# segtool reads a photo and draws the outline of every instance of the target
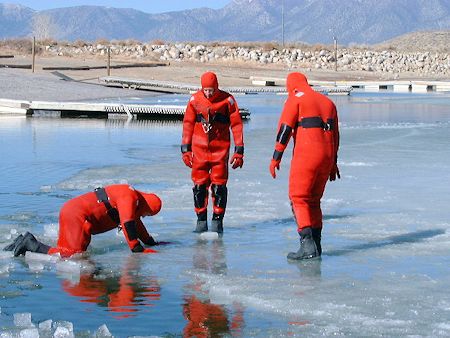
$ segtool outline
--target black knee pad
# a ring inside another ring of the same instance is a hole
[[[206,184],[202,184],[204,185],[195,185],[193,188],[194,202],[194,206],[197,208],[202,208],[205,206],[205,202],[207,194],[207,188]]]
[[[217,185],[213,184],[212,187],[212,193],[214,200],[214,206],[225,209],[227,202],[227,189],[226,185]]]

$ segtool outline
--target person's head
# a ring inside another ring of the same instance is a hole
[[[162,206],[162,202],[160,198],[155,194],[150,193],[138,192],[141,198],[140,199],[140,203],[142,203],[142,216],[152,216],[157,214],[160,210]]]
[[[287,76],[286,85],[287,90],[289,95],[295,95],[296,92],[303,92],[308,90],[311,89],[308,83],[308,81],[305,75],[301,73],[297,72],[292,72]]]
[[[218,82],[216,74],[212,72],[205,72],[201,77],[201,84],[203,93],[207,99],[208,99],[212,98],[214,94],[218,91]]]

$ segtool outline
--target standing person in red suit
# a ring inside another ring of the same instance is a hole
[[[336,108],[333,102],[325,96],[314,91],[309,85],[305,76],[301,73],[293,72],[288,75],[286,84],[288,95],[279,121],[274,154],[270,164],[270,172],[273,178],[277,177],[275,169],[280,169],[280,162],[292,134],[294,141],[294,145],[289,178],[289,195],[300,238],[300,250],[288,254],[288,259],[299,260],[313,258],[321,255],[322,213],[320,203],[328,179],[333,182],[336,177],[340,178],[339,170],[337,166],[337,156],[339,144],[338,118]]]
[[[40,242],[29,232],[24,235],[20,235],[8,246],[4,250],[14,251],[15,256],[23,255],[27,251],[49,254],[59,253],[62,257],[69,257],[74,254],[86,251],[91,240],[91,236],[117,228],[121,229],[132,252],[157,252],[151,249],[145,249],[142,243],[149,246],[153,246],[161,243],[156,242],[146,229],[140,218],[157,214],[161,208],[162,202],[157,195],[143,192],[136,190],[131,186],[126,184],[117,184],[95,189],[95,191],[84,194],[67,201],[60,210],[59,225],[59,235],[56,247],[51,247]]]
[[[183,123],[182,143],[181,148],[183,163],[192,169],[193,190],[195,211],[197,215],[197,224],[194,232],[204,232],[208,230],[207,217],[208,193],[211,188],[213,207],[213,212],[210,230],[219,233],[223,233],[223,219],[227,202],[227,195],[228,165],[230,142],[230,127],[233,135],[235,150],[230,162],[233,169],[242,167],[244,153],[243,126],[237,103],[232,95],[219,89],[216,75],[212,72],[206,72],[201,77],[201,83],[202,89],[192,95],[187,105]]]

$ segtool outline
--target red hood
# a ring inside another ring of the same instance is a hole
[[[295,95],[296,92],[306,92],[312,90],[308,83],[306,76],[301,73],[297,72],[292,72],[287,76],[286,85],[287,90],[289,95]]]
[[[140,199],[142,203],[141,207],[145,214],[153,215],[157,214],[160,210],[162,206],[162,202],[159,197],[155,194],[150,193],[146,193],[139,191]]]
[[[218,82],[216,74],[212,72],[205,72],[201,77],[201,81],[202,89],[205,88],[214,88],[215,92],[218,88]]]
[[[205,88],[214,88],[214,92],[212,96],[213,97],[207,98],[208,101],[213,102],[219,94],[218,86],[218,82],[216,74],[212,72],[206,72],[201,76],[201,80],[202,90]]]

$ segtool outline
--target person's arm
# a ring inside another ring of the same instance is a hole
[[[192,167],[192,137],[196,121],[197,114],[192,104],[192,103],[195,98],[193,95],[187,105],[183,120],[182,142],[181,147],[182,159],[186,166]]]
[[[278,126],[278,130],[276,138],[275,148],[271,162],[270,167],[270,172],[273,178],[276,178],[276,174],[275,169],[280,169],[280,163],[285,150],[287,146],[298,121],[298,112],[299,110],[297,101],[292,100],[288,99],[285,104],[279,120]]]
[[[337,176],[340,180],[340,172],[338,166],[337,167],[338,154],[340,138],[339,130],[338,117],[336,109],[337,108],[333,105],[333,132],[334,154],[334,163],[331,170],[330,175],[329,177],[330,181],[335,181]]]
[[[228,107],[230,115],[230,125],[233,136],[234,143],[235,147],[234,153],[230,162],[232,164],[232,168],[235,169],[243,166],[244,149],[243,130],[243,125],[238,106],[236,101],[233,96],[229,96],[227,100],[228,100]]]
[[[121,196],[117,199],[116,206],[120,217],[122,230],[126,240],[132,252],[142,252],[144,249],[142,245],[139,240],[138,230],[138,226],[136,220],[136,211],[138,199],[137,193],[131,193]]]
[[[154,239],[148,232],[146,228],[141,219],[137,219],[136,222],[138,238],[146,245],[151,246],[157,245],[157,243]]]
[[[335,149],[335,162],[337,163],[338,154],[340,139],[339,127],[337,111],[336,112],[336,107],[334,107],[334,111],[335,119],[334,117],[335,122],[333,127],[333,134]]]

